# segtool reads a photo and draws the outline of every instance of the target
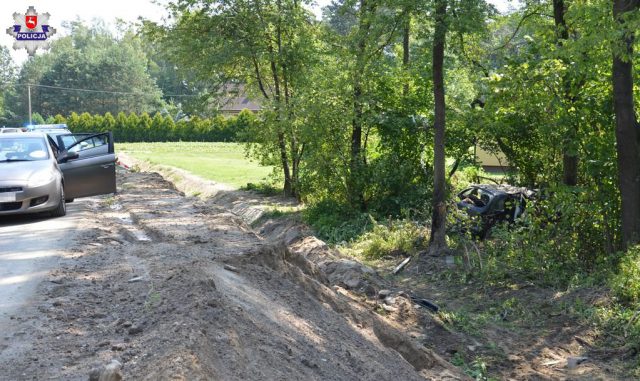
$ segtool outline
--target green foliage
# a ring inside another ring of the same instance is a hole
[[[370,214],[355,211],[347,204],[340,204],[331,199],[327,199],[308,206],[303,212],[303,218],[314,230],[317,236],[321,239],[331,244],[344,243],[348,242],[368,231],[375,225],[375,221]]]
[[[15,112],[6,105],[6,100],[15,95],[15,89],[9,84],[14,81],[16,77],[16,67],[9,52],[8,48],[4,46],[0,46],[0,121],[0,125],[7,125],[9,121],[13,120],[15,116]]]
[[[354,211],[347,203],[340,204],[330,199],[326,199],[307,206],[303,211],[303,218],[311,226],[318,237],[331,244],[340,244],[345,252],[357,256],[362,256],[367,259],[378,259],[390,255],[414,255],[420,250],[425,249],[429,230],[424,226],[414,221],[408,219],[402,220],[387,219],[383,216],[378,220],[371,214]],[[379,222],[386,220],[386,223]]]
[[[474,359],[471,363],[467,363],[462,355],[458,351],[452,359],[452,364],[461,368],[464,372],[466,374],[474,380],[479,381],[489,381],[496,379],[489,377],[486,364],[484,360],[480,358]]]
[[[512,279],[525,279],[541,284],[563,287],[591,273],[598,273],[603,280],[615,263],[615,244],[619,239],[619,232],[617,228],[617,209],[613,206],[611,200],[600,200],[597,192],[560,187],[542,195],[543,199],[527,203],[527,216],[512,226],[504,224],[492,228],[490,238],[480,243],[473,243],[460,236],[453,236],[460,252],[468,256],[474,266],[472,273],[491,283]],[[476,262],[476,254],[481,258]]]
[[[263,182],[256,183],[248,183],[242,187],[243,190],[252,191],[265,196],[274,196],[282,194],[281,189],[277,189],[273,182]]]
[[[68,115],[73,112],[95,114],[116,113],[121,111],[139,113],[160,111],[162,107],[161,92],[147,72],[147,59],[142,48],[142,43],[133,30],[124,30],[118,39],[101,22],[89,27],[80,21],[74,21],[68,24],[69,34],[52,42],[50,51],[36,56],[24,63],[17,79],[17,83],[39,85],[31,87],[31,96],[32,108],[46,117],[58,114]],[[14,86],[13,93],[7,96],[7,104],[15,116],[9,122],[20,125],[25,122],[28,106],[26,85]],[[96,91],[84,91],[66,90],[62,88],[77,88]],[[99,91],[116,92],[104,93]]]
[[[634,246],[627,251],[622,257],[618,266],[618,272],[612,278],[610,283],[613,291],[618,298],[624,303],[628,305],[636,305],[640,304],[640,246]]]
[[[486,171],[481,167],[462,163],[452,177],[451,182],[457,191],[461,190],[471,184],[490,183],[495,183],[500,184],[504,183],[509,184],[514,183],[509,180],[510,174],[496,173],[491,173]]]
[[[420,249],[424,249],[428,240],[428,229],[413,222],[408,220],[393,220],[386,224],[378,223],[372,220],[373,228],[360,236],[345,250],[346,252],[361,255],[368,259],[379,259],[391,254],[404,256],[409,255],[415,255]]]
[[[35,124],[44,124],[45,122],[44,118],[38,113],[37,112],[32,114],[32,123]]]
[[[278,166],[282,172],[285,194],[299,196],[299,170],[305,143],[301,130],[304,126],[303,118],[299,114],[298,95],[307,85],[308,72],[315,55],[313,16],[303,7],[303,3],[291,0],[241,1],[224,0],[213,3],[202,0],[178,0],[167,3],[176,21],[170,25],[145,24],[144,32],[149,39],[164,49],[169,60],[194,74],[197,79],[207,84],[209,96],[227,93],[231,90],[244,90],[261,103],[263,110],[259,129],[252,125],[246,126],[253,132],[247,135],[249,142],[248,152],[265,164]],[[206,38],[192,38],[196,35],[202,35],[203,28],[207,30]],[[240,123],[246,122],[245,118],[240,118]]]
[[[423,167],[422,162],[424,149],[427,144],[427,135],[423,132],[422,127],[415,119],[400,115],[394,115],[390,113],[376,125],[380,137],[378,145],[374,149],[369,162],[370,183],[368,188],[367,197],[370,208],[380,215],[391,215],[395,216],[408,215],[425,218],[430,210],[433,177],[431,167]]]
[[[58,114],[53,119],[55,123],[66,123],[72,132],[96,132],[113,131],[115,142],[174,142],[181,141],[220,142],[247,141],[246,131],[254,124],[258,123],[256,118],[249,110],[243,110],[238,117],[225,118],[220,116],[213,119],[202,119],[195,117],[191,119],[174,122],[170,116],[163,116],[158,112],[152,117],[145,113],[138,115],[131,112],[128,116],[120,112],[115,119],[109,112],[104,115],[96,115],[71,113],[67,119]],[[41,116],[39,122],[35,119],[38,114],[34,114],[34,123],[44,123]]]

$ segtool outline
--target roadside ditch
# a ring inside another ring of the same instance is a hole
[[[118,171],[118,195],[97,199],[85,224],[87,228],[79,244],[40,287],[34,304],[39,315],[24,317],[24,338],[33,345],[29,356],[16,356],[6,361],[2,377],[13,380],[63,379],[68,380],[164,380],[393,380],[455,380],[468,379],[460,371],[414,338],[409,337],[398,323],[375,313],[371,305],[361,299],[362,291],[376,296],[385,283],[371,269],[337,255],[296,221],[277,222],[263,217],[262,204],[287,200],[261,199],[249,193],[230,190],[213,184],[211,194],[200,199],[183,195],[180,181],[170,181],[142,167],[143,171]],[[406,298],[398,297],[397,308],[413,309]],[[202,196],[206,187],[187,179]],[[28,330],[36,324],[40,329]]]

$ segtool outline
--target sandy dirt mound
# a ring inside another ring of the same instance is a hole
[[[428,349],[411,340],[395,326],[351,299],[347,291],[330,283],[320,267],[302,255],[256,234],[244,220],[227,208],[227,204],[203,203],[193,198],[186,198],[158,174],[121,172],[119,176],[119,194],[93,206],[94,219],[85,222],[92,226],[72,256],[62,260],[60,269],[41,285],[37,305],[39,315],[26,317],[20,321],[22,336],[14,339],[32,343],[29,353],[3,354],[0,379],[15,380],[65,379],[76,380],[99,379],[100,371],[110,367],[113,377],[134,380],[378,380],[465,379],[455,368]]]
[[[631,379],[634,352],[626,346],[619,346],[620,338],[607,338],[595,327],[571,312],[571,305],[601,305],[610,299],[600,289],[561,292],[525,284],[506,287],[489,287],[471,282],[465,286],[446,278],[463,269],[449,263],[445,257],[425,257],[409,266],[402,275],[389,276],[397,261],[381,265],[377,270],[386,275],[382,278],[374,270],[340,254],[315,237],[298,218],[269,218],[263,211],[274,206],[292,206],[293,201],[277,197],[266,197],[249,192],[233,191],[219,191],[219,185],[191,176],[187,179],[180,178],[179,173],[169,168],[153,167],[168,178],[173,178],[181,191],[194,193],[194,187],[213,197],[204,197],[199,207],[204,214],[215,215],[221,210],[233,211],[236,223],[251,225],[263,243],[285,244],[285,260],[304,270],[310,261],[315,267],[305,273],[350,301],[350,312],[356,304],[360,317],[350,320],[369,323],[360,326],[372,327],[372,332],[379,342],[394,349],[410,362],[415,351],[402,352],[407,336],[401,335],[400,344],[395,345],[393,337],[385,337],[373,322],[383,316],[386,327],[393,326],[410,336],[417,348],[431,348],[444,359],[454,362],[467,373],[480,378],[549,380],[562,379],[616,380]],[[440,307],[438,313],[427,306],[417,307],[412,297],[424,298]],[[341,305],[316,297],[344,315],[350,316]],[[362,310],[377,312],[373,319]]]

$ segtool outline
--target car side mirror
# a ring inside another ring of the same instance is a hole
[[[70,160],[77,159],[79,156],[80,155],[76,152],[71,152],[63,151],[60,155],[58,159],[58,163],[65,163],[69,161]]]

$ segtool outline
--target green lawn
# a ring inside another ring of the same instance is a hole
[[[153,164],[166,165],[183,169],[201,177],[221,183],[227,184],[238,188],[244,186],[248,183],[258,183],[266,181],[267,176],[271,173],[272,168],[263,166],[246,158],[241,144],[233,143],[175,142],[177,143],[122,143],[116,144],[116,152],[123,152],[137,159],[147,161]]]

